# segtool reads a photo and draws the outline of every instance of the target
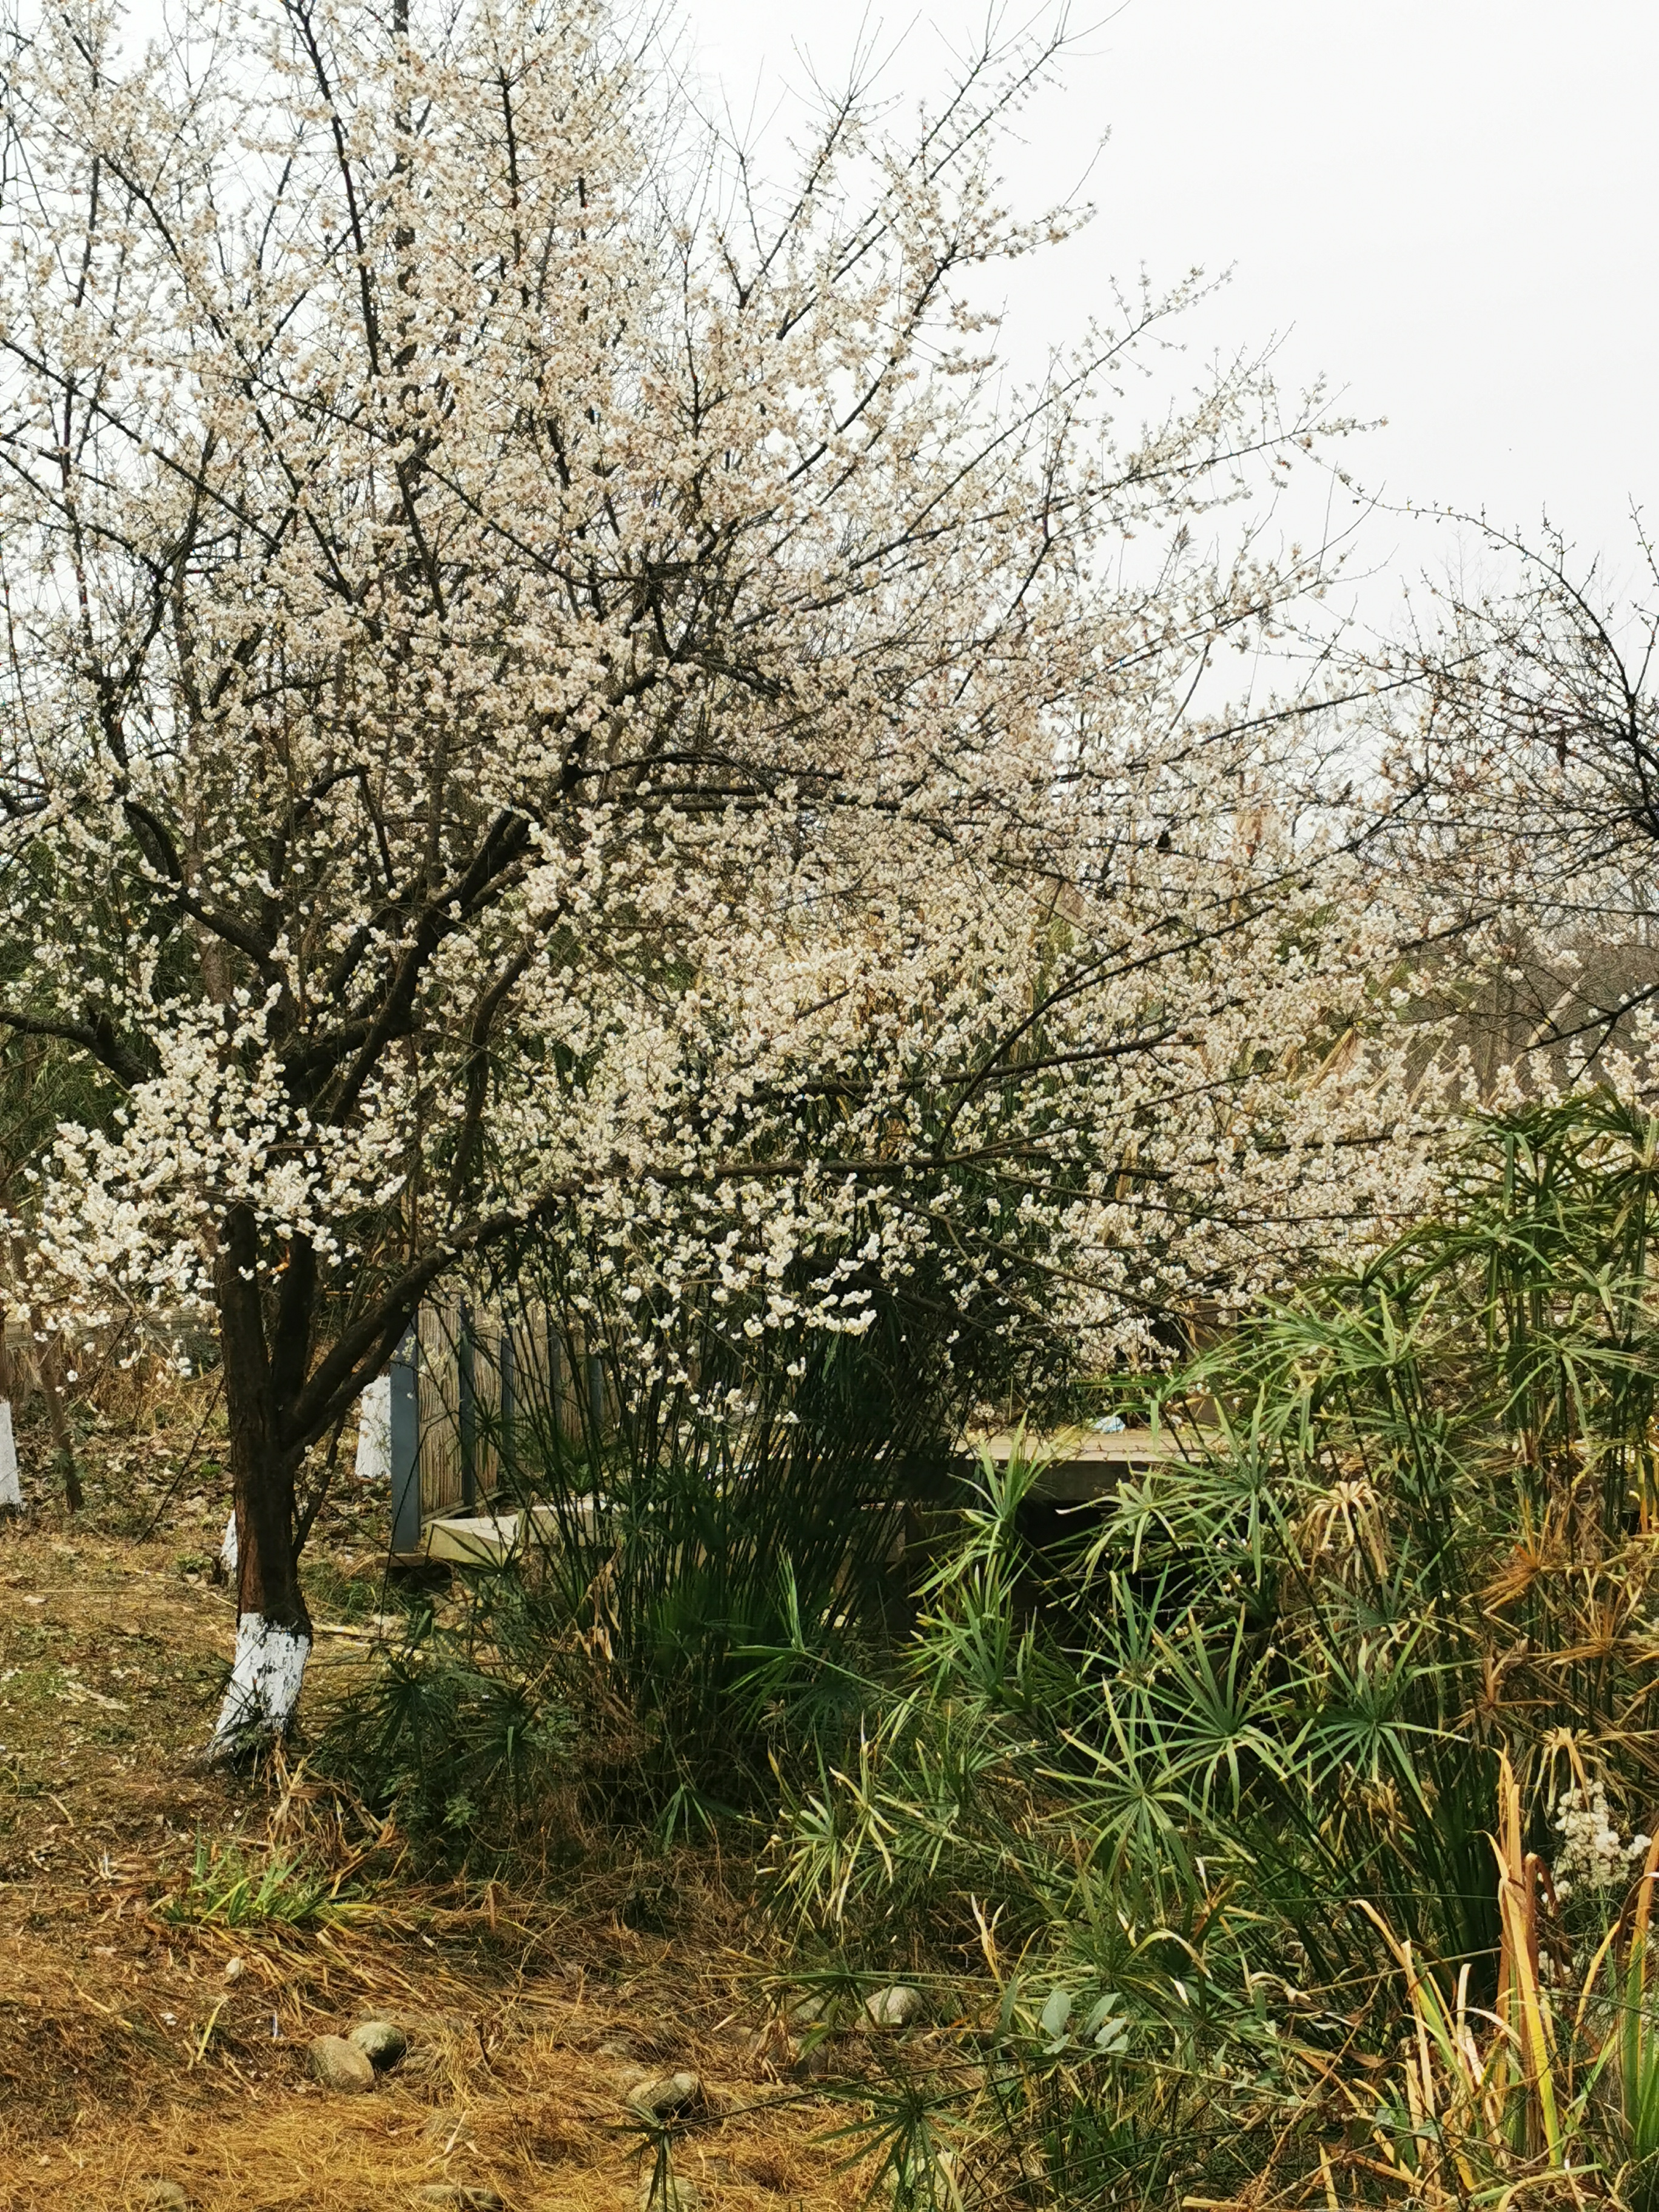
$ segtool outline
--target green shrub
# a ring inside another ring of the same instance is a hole
[[[526,1374],[510,1428],[490,1437],[505,1478],[501,1509],[523,1508],[526,1541],[507,1568],[458,1573],[452,1603],[413,1609],[409,1636],[337,1715],[324,1755],[368,1802],[449,1856],[544,1849],[557,1832],[598,1821],[653,1826],[660,1837],[769,1810],[779,1701],[755,1682],[752,1651],[797,1638],[854,1667],[879,1659],[905,1601],[893,1565],[908,1503],[936,1495],[955,1419],[922,1339],[887,1310],[865,1338],[824,1333],[783,1347],[745,1335],[739,1313],[686,1324],[670,1377],[635,1378],[624,1350],[638,1335],[566,1311],[556,1277],[538,1286],[557,1322],[560,1364],[585,1382],[586,1346],[604,1342],[605,1419],[594,1421],[586,1388],[561,1393],[557,1412]],[[835,1698],[820,1683],[816,1713],[825,1723]]]
[[[505,1583],[464,1609],[459,1628],[441,1626],[429,1602],[412,1605],[403,1639],[380,1652],[337,1705],[313,1759],[319,1771],[344,1783],[376,1816],[388,1818],[429,1859],[504,1861],[522,1848],[545,1857],[549,1835],[569,1805],[574,1725],[544,1666],[526,1672],[503,1619],[512,1591]],[[481,1644],[477,1632],[486,1611],[501,1634],[497,1644]]]
[[[924,2084],[933,2127],[967,2130],[954,2156],[1078,2198],[1230,2191],[1267,2161],[1285,2181],[1346,2161],[1382,2125],[1370,2084],[1413,2012],[1398,1956],[1477,2012],[1503,1994],[1501,1897],[1491,1842],[1500,1775],[1512,1770],[1533,1869],[1553,1850],[1550,1811],[1569,1784],[1599,1787],[1620,1826],[1637,1826],[1659,1777],[1659,1629],[1649,1610],[1658,1555],[1653,1428],[1659,1337],[1650,1249],[1659,1210],[1659,1121],[1601,1094],[1483,1124],[1460,1166],[1445,1215],[1355,1270],[1253,1316],[1170,1387],[1159,1407],[1186,1455],[1124,1486],[1068,1559],[1031,1558],[1020,1536],[1027,1469],[985,1470],[982,1502],[934,1579],[896,1677],[866,1683],[857,1730],[799,1746],[772,1853],[776,1893],[809,1955],[861,1972],[895,1960],[933,1976],[940,2009],[961,2023]],[[1642,2093],[1620,2118],[1611,2066],[1588,2061],[1582,2125],[1615,2169],[1648,2134]],[[1529,1869],[1562,1972],[1616,1919],[1623,1888],[1583,1909],[1595,1925],[1574,1929]],[[805,1646],[780,1645],[767,1664],[781,1685],[822,1665]],[[1648,2042],[1638,2036],[1619,2078],[1643,2073]],[[1109,2050],[1071,2026],[1109,2021]]]

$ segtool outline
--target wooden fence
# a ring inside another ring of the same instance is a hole
[[[544,1308],[529,1308],[514,1316],[459,1303],[425,1305],[391,1365],[389,1452],[392,1498],[392,1551],[404,1557],[422,1553],[425,1524],[442,1516],[474,1515],[512,1481],[514,1441],[526,1431],[573,1437],[608,1426],[611,1403],[600,1355],[570,1340]]]

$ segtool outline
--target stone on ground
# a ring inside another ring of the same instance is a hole
[[[136,2193],[134,2202],[144,2212],[188,2212],[189,2198],[182,2185],[171,2179],[157,2178],[141,2184]]]
[[[630,2092],[628,2101],[638,2111],[658,2121],[667,2120],[699,2106],[702,2101],[702,2086],[697,2074],[684,2070],[646,2083]]]
[[[415,2192],[416,2203],[439,2209],[441,2212],[504,2212],[503,2200],[496,2191],[489,2186],[447,2182],[422,2185]]]
[[[340,2036],[326,2035],[313,2039],[309,2046],[309,2061],[313,2075],[325,2087],[343,2093],[359,2093],[374,2088],[376,2072],[368,2057],[353,2043]]]
[[[638,2212],[702,2212],[705,2202],[702,2193],[694,2182],[671,2176],[661,2179],[648,2174],[641,2180],[637,2197]]]
[[[921,2018],[926,2008],[925,2000],[921,1991],[909,1985],[896,1984],[873,1993],[866,2002],[866,2012],[874,2025],[902,2028]]]
[[[348,2041],[367,2057],[377,2073],[386,2071],[397,2065],[407,2053],[409,2039],[402,2029],[388,2019],[374,2018],[360,2022],[350,2030]]]

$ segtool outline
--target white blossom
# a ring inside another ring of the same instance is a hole
[[[971,70],[949,117],[907,143],[860,98],[831,106],[778,215],[594,6],[471,0],[375,14],[355,0],[191,15],[173,46],[124,59],[111,11],[45,17],[12,63],[0,276],[0,551],[8,634],[0,884],[16,957],[0,1018],[84,1051],[106,1092],[59,1133],[28,1220],[30,1298],[73,1335],[218,1321],[243,1494],[294,1473],[385,1360],[423,1291],[522,1231],[559,1237],[575,1310],[630,1316],[641,1373],[674,1368],[676,1315],[706,1309],[784,1344],[872,1326],[875,1286],[933,1278],[962,1316],[1098,1361],[1140,1352],[1161,1316],[1210,1296],[1237,1300],[1412,1213],[1432,1190],[1443,1098],[1407,1081],[1383,991],[1433,916],[1363,866],[1364,817],[1322,793],[1317,690],[1227,713],[1206,667],[1284,640],[1328,581],[1317,555],[1271,561],[1230,511],[1320,430],[1245,362],[1145,430],[1111,419],[1122,373],[1187,298],[1131,295],[1039,391],[1007,392],[973,279],[1074,220],[1003,211],[994,146],[1034,58],[1019,49]]]

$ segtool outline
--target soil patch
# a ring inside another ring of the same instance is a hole
[[[205,2212],[366,2212],[493,2191],[511,2212],[572,2205],[634,2212],[647,2140],[629,2094],[665,2071],[695,2071],[707,2094],[672,2147],[673,2173],[715,2212],[777,2212],[783,2202],[850,2209],[864,2191],[823,2139],[847,2115],[794,2086],[739,1910],[703,1865],[676,1866],[677,1926],[659,1934],[628,1925],[626,1872],[574,1875],[563,1892],[433,1888],[398,1863],[393,1840],[365,1858],[299,1771],[228,1778],[191,1766],[220,1696],[232,1642],[232,1606],[173,1538],[151,1542],[0,1527],[0,2205],[8,2212],[60,2212],[184,2202]],[[409,2054],[366,2094],[329,2091],[310,2075],[309,2044],[372,2016],[393,2020],[409,2034]],[[319,1620],[319,1689],[365,1660],[362,1628]],[[349,1595],[336,1567],[319,1587]]]

